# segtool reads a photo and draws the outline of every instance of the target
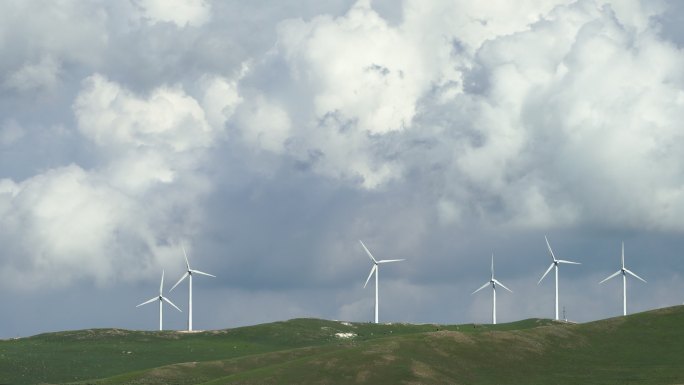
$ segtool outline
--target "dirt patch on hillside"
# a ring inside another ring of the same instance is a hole
[[[386,340],[381,343],[375,343],[367,347],[361,354],[367,355],[372,354],[384,355],[385,354],[392,353],[399,348],[399,343],[396,341],[388,341]]]
[[[569,339],[578,335],[572,325],[566,326],[552,326],[542,327],[536,328],[532,330],[514,331],[508,333],[515,334],[522,334],[520,335],[528,334],[532,336],[537,335],[543,337],[552,337],[565,339]]]
[[[61,332],[54,335],[61,337],[70,337],[76,340],[92,340],[110,337],[118,337],[125,336],[133,334],[131,331],[122,329],[88,329],[84,330],[76,331]]]
[[[371,374],[372,373],[368,370],[362,370],[357,373],[355,380],[356,383],[366,383],[368,380]]]
[[[455,385],[456,383],[453,378],[446,377],[431,366],[421,361],[413,360],[411,363],[411,370],[412,374],[416,379],[401,382],[404,384],[411,385],[440,384],[448,384]]]
[[[427,339],[438,339],[442,340],[447,339],[460,343],[466,343],[471,344],[475,343],[474,339],[471,336],[464,333],[455,331],[442,330],[440,331],[426,333]]]
[[[573,348],[583,346],[587,346],[589,342],[586,337],[576,332],[573,327],[563,326],[549,326],[528,330],[504,332],[497,332],[487,333],[487,337],[495,341],[502,342],[506,344],[513,344],[520,350],[537,353],[541,353],[547,349],[564,348]]]
[[[224,329],[220,330],[212,330],[205,332],[212,335],[219,335],[228,334],[230,330]]]
[[[198,363],[199,362],[183,362],[185,363],[174,364],[180,367],[184,367],[193,368],[197,367]]]
[[[411,366],[411,370],[413,374],[417,377],[422,378],[433,378],[435,375],[435,371],[428,365],[422,362],[418,361],[413,361]]]
[[[157,368],[152,369],[147,372],[143,378],[148,379],[156,379],[160,381],[156,383],[163,383],[163,379],[173,378],[178,377],[179,371],[178,367],[175,365],[168,365],[170,366],[165,366]]]

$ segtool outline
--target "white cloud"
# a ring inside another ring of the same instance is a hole
[[[4,82],[4,86],[21,92],[34,91],[51,91],[58,85],[61,68],[60,64],[53,58],[49,56],[45,56],[36,63],[28,63],[24,65],[19,69],[10,75]]]
[[[192,226],[200,214],[199,199],[210,189],[207,180],[197,169],[202,162],[204,151],[213,145],[222,127],[211,127],[200,104],[178,87],[160,87],[143,98],[98,74],[86,79],[73,106],[80,132],[90,140],[99,153],[98,166],[87,170],[75,164],[45,171],[20,182],[4,179],[0,180],[0,213],[2,217],[3,237],[12,240],[14,253],[3,267],[1,274],[17,287],[37,280],[46,285],[65,285],[72,279],[92,279],[101,284],[117,279],[136,279],[158,270],[165,260],[178,257],[178,241],[193,236]],[[22,269],[22,280],[11,278],[13,269]],[[209,86],[208,95],[218,93]]]
[[[211,17],[210,5],[204,0],[137,0],[138,5],[143,9],[144,16],[153,22],[171,22],[175,24],[179,27],[184,27],[187,25],[195,27],[199,27],[208,22]]]
[[[204,93],[202,100],[202,107],[209,123],[216,128],[222,128],[228,119],[232,117],[238,105],[242,102],[242,98],[239,94],[238,88],[236,80],[229,80],[222,77],[215,76],[203,79]],[[244,75],[240,73],[240,78]]]
[[[362,129],[358,129],[358,125],[354,121],[344,120],[339,114],[331,113],[307,127],[297,126],[299,130],[290,141],[288,148],[289,154],[308,165],[315,171],[328,177],[337,178],[366,189],[374,189],[401,175],[401,163],[382,160],[382,148],[377,148],[382,146],[373,142],[381,137],[374,137]]]
[[[616,3],[589,1],[531,1],[520,3],[435,2],[427,6],[405,2],[402,23],[389,25],[364,1],[359,1],[342,17],[319,16],[309,21],[293,20],[281,23],[277,49],[288,65],[292,79],[307,90],[314,113],[305,124],[292,125],[287,152],[312,165],[312,169],[327,176],[353,180],[356,175],[364,188],[376,188],[403,177],[406,169],[422,169],[430,162],[442,163],[444,172],[433,176],[450,180],[442,191],[435,191],[437,211],[445,223],[472,217],[517,227],[544,227],[596,222],[609,226],[642,226],[679,229],[676,219],[684,206],[683,185],[679,172],[683,166],[677,155],[682,144],[677,128],[682,97],[681,53],[658,37],[657,28],[647,21],[662,8],[657,4],[647,6],[638,1]],[[424,124],[432,122],[430,92],[442,93],[438,102],[459,112],[467,128],[447,121],[445,131],[464,131],[461,135],[442,135],[440,142],[454,151],[450,160],[432,159],[428,152],[421,157],[386,156],[387,144],[405,150],[412,137],[430,134]],[[413,122],[420,110],[421,126]]]
[[[470,68],[476,68],[485,87],[480,94],[454,94],[452,102],[456,106],[467,106],[473,137],[468,142],[459,137],[450,145],[457,149],[449,170],[461,186],[451,185],[449,193],[464,207],[481,206],[476,211],[481,218],[498,218],[514,226],[549,227],[589,222],[612,226],[643,226],[661,228],[681,228],[674,218],[679,215],[683,202],[681,192],[682,180],[677,174],[682,165],[676,154],[682,143],[676,129],[682,84],[676,68],[680,68],[682,56],[675,48],[659,40],[654,30],[648,29],[624,7],[616,14],[611,7],[589,1],[585,1],[550,9],[550,13],[517,32],[488,38],[471,58]],[[486,207],[488,201],[498,202]]]
[[[118,145],[138,147],[164,147],[176,152],[181,152],[208,146],[216,133],[208,123],[203,110],[195,99],[184,94],[180,87],[161,87],[156,89],[145,99],[139,98],[127,90],[99,75],[88,77],[84,82],[83,89],[74,104],[74,109],[79,120],[79,130],[98,145],[108,147],[114,147]]]
[[[236,122],[240,128],[241,133],[245,142],[251,146],[273,152],[279,154],[283,152],[285,143],[289,136],[292,124],[288,113],[282,106],[261,96],[256,96],[244,103],[238,111],[236,118]]]
[[[319,16],[308,22],[293,20],[282,23],[279,29],[279,48],[289,64],[293,77],[307,85],[314,94],[313,101],[316,116],[320,118],[329,113],[340,113],[344,118],[357,120],[358,128],[371,133],[384,133],[409,126],[414,115],[416,100],[428,84],[423,80],[429,77],[422,64],[422,58],[411,44],[406,44],[406,40],[401,31],[388,25],[370,6],[369,2],[359,1],[345,16],[335,19],[325,16]]]
[[[31,272],[24,271],[21,280],[12,282],[18,284],[23,280],[33,281],[32,273],[36,273],[45,280],[51,271],[57,273],[46,284],[64,284],[71,277],[89,275],[100,281],[112,273],[110,264],[117,259],[103,258],[121,247],[117,243],[117,232],[124,229],[133,230],[135,223],[128,222],[135,219],[127,215],[131,210],[131,199],[102,183],[98,183],[96,178],[77,166],[73,165],[39,175],[17,185],[14,189],[12,196],[7,196],[3,215],[10,218],[16,242],[21,242],[25,260],[12,262],[27,266]],[[131,257],[121,257],[128,262]]]

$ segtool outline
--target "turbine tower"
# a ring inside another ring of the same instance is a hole
[[[204,276],[215,277],[214,275],[192,269],[189,264],[186,252],[183,246],[182,247],[185,259],[187,269],[185,273],[178,281],[170,290],[171,291],[187,277],[189,277],[189,295],[188,300],[189,304],[188,323],[188,331],[192,331],[192,280],[193,274],[206,275]]]
[[[555,320],[559,320],[559,310],[558,277],[558,269],[559,264],[574,264],[578,265],[581,263],[564,260],[556,259],[548,240],[546,236],[545,237],[546,242],[548,249],[548,251],[553,260],[553,261],[549,267],[538,282],[538,286],[546,275],[553,269],[555,270]]]
[[[375,323],[378,323],[379,300],[378,293],[378,282],[379,268],[379,264],[394,262],[404,261],[406,259],[401,259],[383,260],[377,261],[370,252],[365,245],[360,239],[359,241],[373,263],[370,273],[364,285],[364,289],[366,287],[372,275],[375,273]]]
[[[492,253],[491,268],[491,279],[478,289],[471,294],[471,295],[476,293],[481,290],[482,290],[491,284],[492,288],[493,301],[492,306],[492,324],[497,324],[496,317],[496,286],[498,285],[512,293],[512,291],[502,284],[502,283],[495,279],[494,274],[494,256]]]
[[[623,316],[627,316],[627,303],[626,280],[626,275],[628,274],[646,283],[646,281],[625,267],[624,242],[622,242],[622,246],[621,263],[622,264],[621,269],[598,283],[601,284],[614,277],[620,274],[622,275],[623,285]]]
[[[159,331],[163,330],[163,308],[162,304],[164,301],[171,305],[179,311],[181,311],[180,309],[162,294],[163,289],[164,275],[164,270],[162,274],[159,292],[159,295],[150,299],[149,300],[138,305],[135,307],[139,307],[150,303],[159,300]]]

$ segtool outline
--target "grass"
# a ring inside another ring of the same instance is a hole
[[[533,319],[498,325],[435,325],[346,323],[313,319],[300,319],[233,329],[188,334],[175,332],[148,332],[107,329],[52,333],[14,340],[0,341],[0,383],[25,384],[43,383],[136,384],[342,384],[358,383],[379,384],[578,384],[665,384],[684,383],[684,307],[674,307],[644,313],[583,324],[566,324],[545,320]],[[339,339],[335,333],[355,333],[354,339]]]

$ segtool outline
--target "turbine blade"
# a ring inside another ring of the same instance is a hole
[[[621,256],[622,268],[625,268],[624,255],[624,242],[622,242],[622,252]]]
[[[189,270],[191,269],[189,263],[187,256],[187,254],[183,244],[181,244],[184,255],[185,260],[186,262],[187,270]]]
[[[554,266],[554,263],[552,263],[546,271],[538,282],[538,286],[540,283],[544,278],[551,270]]]
[[[630,270],[629,269],[625,269],[625,273],[626,272],[636,278],[644,282],[644,283],[648,283],[646,281],[634,273]]]
[[[581,263],[571,261],[563,260],[557,260],[557,262],[567,264],[571,264],[580,265]]]
[[[599,284],[601,284],[610,279],[620,274],[621,272],[621,270],[618,270],[618,271],[614,273],[606,278],[599,282]]]
[[[158,300],[159,297],[158,296],[151,298],[151,299],[140,304],[135,307],[139,307],[150,303],[156,301],[154,300]]]
[[[489,285],[490,285],[491,282],[488,282],[486,283],[482,286],[472,293],[471,294],[471,295],[476,293],[481,290],[485,288]]]
[[[178,281],[170,290],[171,291],[186,278],[189,274],[187,271]]]
[[[182,312],[180,308],[179,308],[168,299],[167,298],[162,296],[162,300],[166,302],[175,308],[179,311]]]
[[[549,242],[545,234],[545,238],[548,250],[554,261],[556,261],[556,259]]]
[[[391,260],[381,260],[377,262],[378,264],[387,263],[403,261],[406,259],[393,259]]]
[[[508,288],[500,282],[498,280],[494,279],[492,280],[498,285],[512,293],[513,291]]]
[[[162,293],[163,287],[164,275],[164,271],[163,269],[161,280],[159,292],[160,296]]]
[[[493,281],[494,275],[494,255],[492,252],[491,265],[491,275]]]
[[[189,270],[193,273],[194,273],[198,274],[212,277],[217,277],[213,275],[208,273],[203,272],[196,270]]]
[[[374,264],[370,271],[369,275],[363,287],[365,288],[367,285],[371,277],[377,268],[377,265]]]
[[[372,261],[377,264],[378,263],[371,253],[365,245],[360,239],[359,241],[366,252]]]

